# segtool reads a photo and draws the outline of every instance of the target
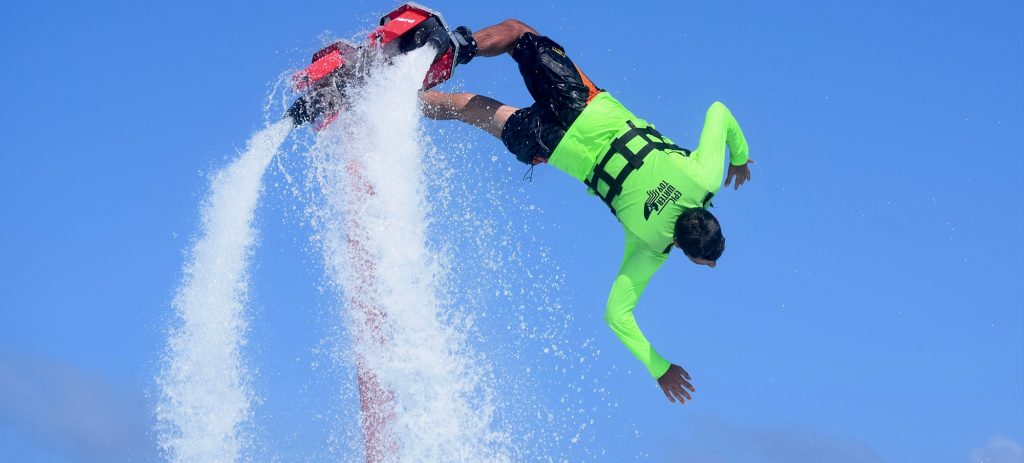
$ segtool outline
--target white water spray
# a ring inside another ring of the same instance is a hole
[[[421,135],[418,90],[434,53],[424,49],[396,58],[394,64],[372,75],[366,86],[352,96],[352,108],[320,135],[313,149],[314,174],[323,193],[323,203],[316,212],[328,277],[345,297],[344,321],[353,338],[354,354],[347,359],[372,372],[389,397],[391,412],[384,428],[370,431],[384,434],[390,448],[365,450],[372,461],[508,461],[506,434],[492,430],[492,392],[484,379],[488,376],[457,326],[453,327],[442,289],[447,271],[442,256],[427,246],[430,206],[426,200],[423,157],[428,143]],[[374,421],[374,416],[363,416],[363,424]]]
[[[183,271],[183,281],[173,302],[180,324],[171,331],[162,372],[158,380],[161,395],[156,411],[159,427],[159,442],[164,453],[172,462],[230,462],[238,460],[244,440],[240,435],[240,426],[249,415],[252,397],[240,350],[245,341],[246,325],[244,309],[248,291],[247,270],[249,258],[256,236],[252,223],[260,192],[263,173],[291,129],[291,121],[281,121],[269,126],[252,136],[245,151],[234,161],[213,176],[210,193],[201,207],[201,231],[190,252]]]

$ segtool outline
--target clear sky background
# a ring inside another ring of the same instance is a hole
[[[561,285],[557,297],[570,317],[528,315],[534,323],[569,320],[563,343],[586,354],[588,373],[607,392],[585,399],[597,409],[570,419],[596,419],[581,443],[561,446],[558,455],[571,459],[739,462],[931,462],[1020,461],[1024,429],[1024,192],[1024,8],[1019,1],[944,2],[477,2],[433,1],[451,23],[478,28],[516,16],[558,41],[595,82],[683,146],[695,146],[707,105],[718,99],[730,106],[746,133],[756,163],[751,184],[714,200],[730,246],[716,269],[697,267],[675,254],[652,282],[637,311],[640,325],[659,351],[691,372],[699,392],[685,408],[670,404],[601,320],[605,298],[621,256],[622,233],[603,205],[554,168],[538,168],[530,185],[519,181],[523,169],[494,139],[447,124],[428,124],[440,152],[451,154],[471,192],[494,187],[490,198],[514,197],[507,215],[525,221]],[[5,90],[0,115],[0,155],[5,174],[0,189],[0,461],[150,461],[156,458],[150,411],[174,293],[210,172],[224,165],[264,121],[268,90],[285,71],[302,66],[325,37],[347,37],[367,28],[394,3],[364,2],[8,2],[0,6],[0,82]],[[330,423],[315,411],[343,409],[332,395],[340,374],[318,364],[335,299],[319,292],[323,276],[298,199],[288,191],[287,174],[301,174],[301,157],[293,153],[268,173],[265,203],[257,212],[262,239],[253,261],[250,361],[257,369],[256,454],[315,461],[336,457],[312,423]],[[510,59],[474,60],[450,85],[519,105],[530,103]],[[479,326],[479,351],[492,355],[498,376],[514,374],[514,366],[500,363],[508,316],[492,316]],[[514,399],[556,403],[576,380],[540,367],[534,393]],[[538,340],[513,344],[521,358],[546,365]]]

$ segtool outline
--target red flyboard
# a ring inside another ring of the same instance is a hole
[[[459,48],[440,13],[414,3],[406,3],[381,18],[379,27],[368,35],[368,46],[357,47],[345,42],[336,42],[322,49],[313,55],[312,64],[292,77],[294,90],[304,95],[287,111],[298,126],[309,121],[318,130],[330,124],[344,107],[347,88],[355,82],[366,77],[366,68],[363,64],[370,48],[377,50],[385,59],[429,45],[438,51],[423,81],[423,88],[427,89],[446,81],[452,76]]]
[[[293,76],[293,87],[298,91],[305,90],[315,83],[339,68],[344,65],[345,61],[336,43],[331,45],[314,55],[312,64],[303,71],[298,73]]]
[[[432,12],[416,5],[407,3],[381,18],[381,26],[369,34],[368,38],[371,44],[387,44],[411,31],[415,27],[431,17]]]

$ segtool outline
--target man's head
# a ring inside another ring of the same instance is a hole
[[[692,208],[684,211],[676,220],[674,232],[674,243],[696,264],[714,267],[718,258],[722,255],[725,245],[725,240],[722,234],[718,220],[709,212],[702,208]]]

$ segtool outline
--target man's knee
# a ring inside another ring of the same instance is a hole
[[[517,19],[511,18],[501,21],[501,25],[508,29],[510,35],[517,39],[527,32],[529,32],[540,35],[534,28]]]

